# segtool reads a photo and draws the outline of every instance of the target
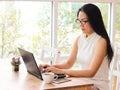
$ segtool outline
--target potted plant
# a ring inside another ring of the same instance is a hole
[[[13,70],[15,71],[19,71],[19,65],[21,64],[20,59],[20,57],[13,57],[11,63],[12,67],[13,65]]]

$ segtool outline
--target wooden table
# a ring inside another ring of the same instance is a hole
[[[113,90],[118,90],[119,89],[120,77],[120,71],[116,70],[113,71],[113,77],[114,75],[113,80],[114,80],[113,85]]]
[[[12,71],[12,67],[10,63],[10,60],[0,60],[0,83],[1,81],[0,88],[2,90],[61,90],[59,89],[66,90],[91,90],[91,86],[94,84],[87,79],[85,78],[78,78],[70,77],[71,81],[59,84],[45,84],[44,81],[43,81],[28,73],[27,72],[25,66],[23,62],[22,63],[20,66],[20,68],[19,72],[16,72]]]

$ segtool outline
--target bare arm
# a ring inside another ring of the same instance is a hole
[[[56,65],[53,65],[54,67],[62,69],[67,69],[71,67],[72,67],[75,62],[78,48],[77,43],[78,43],[79,35],[75,40],[73,46],[70,56],[69,56],[67,61],[64,63]]]
[[[75,76],[86,77],[93,77],[99,68],[103,60],[106,55],[107,51],[106,53],[107,49],[106,51],[107,47],[107,43],[105,39],[102,38],[101,37],[97,43],[95,50],[94,57],[93,55],[92,61],[88,69],[84,70],[67,70],[65,69],[61,70],[64,71],[62,72],[71,76]]]
[[[68,60],[69,61],[64,64],[59,66],[59,64],[58,66],[56,65],[57,68],[53,67],[50,67],[47,69],[55,73],[62,73],[67,74],[71,76],[86,77],[93,77],[99,68],[103,60],[106,55],[107,44],[105,39],[102,38],[101,37],[97,43],[95,50],[94,54],[93,52],[94,55],[92,59],[92,61],[88,69],[84,70],[76,70],[64,69],[59,69],[59,67],[62,68],[63,65],[63,68],[67,68],[71,66],[72,66],[75,61],[76,57],[75,59],[77,52],[77,48],[74,47],[72,52]]]

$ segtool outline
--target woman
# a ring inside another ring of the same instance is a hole
[[[99,9],[96,5],[92,4],[86,4],[80,8],[77,13],[77,17],[76,22],[79,23],[80,27],[82,31],[82,34],[77,37],[73,45],[73,47],[70,55],[68,59],[65,63],[51,66],[46,64],[47,65],[39,65],[40,69],[47,66],[46,71],[50,71],[59,74],[66,74],[72,76],[79,77],[83,77],[90,78],[94,83],[94,85],[93,90],[109,90],[108,82],[109,66],[113,56],[113,51],[111,47],[110,40],[106,31],[103,21],[101,13]],[[80,69],[76,70],[72,70],[70,69],[76,61],[79,62]]]

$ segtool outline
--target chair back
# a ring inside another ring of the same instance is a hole
[[[60,57],[60,50],[56,48],[48,47],[43,47],[41,50],[41,55],[40,59],[46,61],[44,60],[48,61],[49,59],[49,63],[52,64],[56,64],[58,61]]]

